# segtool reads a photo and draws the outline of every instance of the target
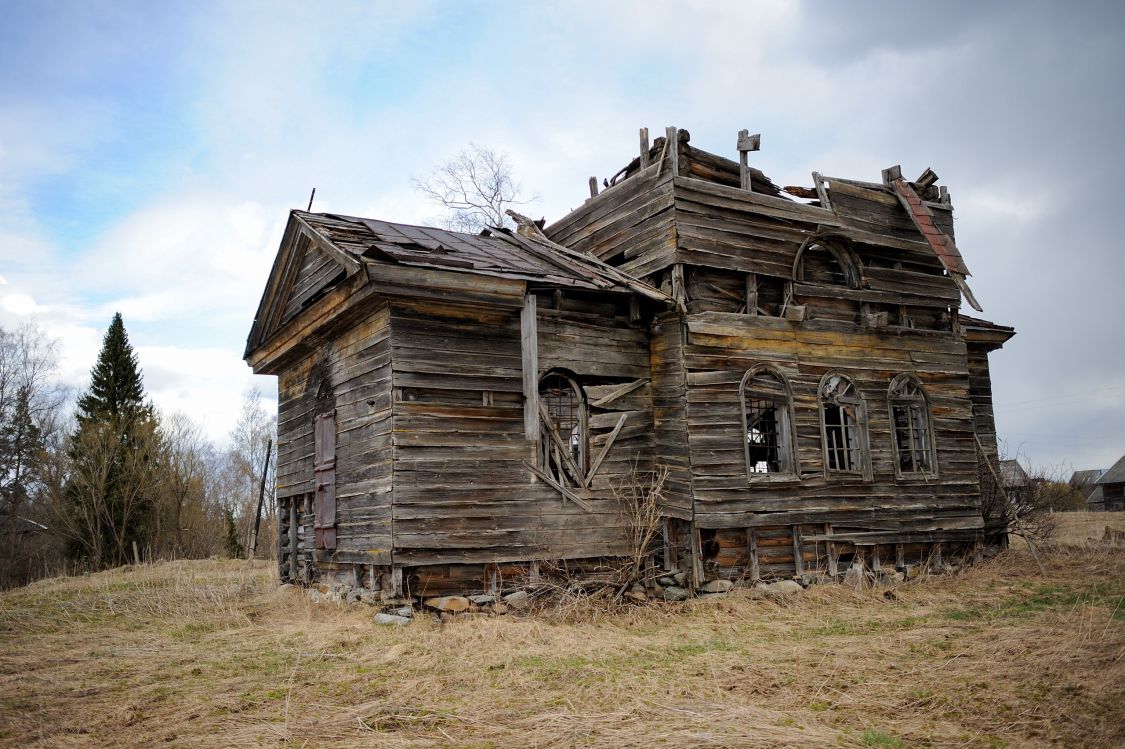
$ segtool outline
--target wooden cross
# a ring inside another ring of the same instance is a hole
[[[760,134],[750,135],[748,130],[744,129],[738,132],[737,149],[740,154],[740,167],[741,185],[742,189],[749,191],[752,189],[750,171],[748,161],[748,153],[752,151],[756,151],[760,150]]]

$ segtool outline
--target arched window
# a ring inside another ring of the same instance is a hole
[[[848,250],[834,243],[813,241],[805,244],[799,250],[794,264],[793,277],[797,282],[847,286],[853,288],[860,288],[860,273],[855,259]]]
[[[540,468],[564,485],[575,486],[580,484],[585,474],[587,462],[586,415],[582,394],[576,382],[564,373],[552,372],[544,376],[539,382],[539,396],[541,407],[539,461]]]
[[[790,390],[783,376],[771,368],[759,367],[746,372],[740,387],[742,409],[746,467],[749,479],[765,474],[793,475],[797,473],[793,445],[792,419],[791,415],[792,401]]]
[[[893,430],[893,443],[896,460],[896,470],[899,475],[921,475],[932,476],[937,472],[929,402],[924,390],[916,377],[903,373],[893,380],[888,391],[889,408]]]
[[[867,477],[870,473],[867,447],[865,402],[852,381],[841,373],[829,373],[822,380],[819,392],[820,410],[825,469],[827,473],[860,473]]]

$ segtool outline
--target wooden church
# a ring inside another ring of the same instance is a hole
[[[1014,329],[961,314],[962,300],[979,310],[966,281],[969,272],[955,242],[950,197],[931,170],[908,182],[894,166],[877,183],[812,174],[812,187],[779,187],[747,162],[758,137],[738,134],[739,162],[694,148],[686,130],[671,128],[651,143],[642,129],[639,154],[576,210],[543,228],[520,217],[520,230],[493,229],[474,235],[348,216],[292,211],[244,355],[256,373],[278,376],[279,568],[283,580],[340,583],[381,591],[386,599],[497,589],[549,566],[593,568],[634,554],[629,502],[651,491],[661,514],[654,544],[643,550],[652,570],[685,571],[692,586],[717,578],[749,581],[840,574],[850,565],[897,568],[979,548],[987,522],[981,511],[981,478],[994,471],[997,451],[987,356],[1014,335]]]

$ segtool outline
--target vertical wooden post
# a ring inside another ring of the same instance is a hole
[[[596,176],[590,176],[589,179],[589,183],[590,197],[593,198],[598,195],[598,185],[597,181]]]
[[[673,176],[679,176],[680,172],[679,147],[679,131],[677,127],[673,126],[666,127],[666,144],[665,148],[669,151],[670,169]]]
[[[672,295],[679,306],[686,307],[687,296],[684,273],[684,267],[682,263],[677,263],[672,266]]]
[[[256,552],[256,548],[260,530],[260,524],[262,508],[264,499],[265,487],[272,451],[273,444],[272,437],[268,439],[266,454],[260,482],[259,493],[251,543],[248,558],[253,559]]]
[[[940,570],[944,567],[942,555],[943,548],[941,543],[935,543],[932,550],[933,563],[937,570]]]
[[[531,444],[533,458],[540,433],[539,412],[538,380],[537,319],[536,298],[533,293],[527,292],[520,317],[521,331],[521,345],[523,374],[524,416],[525,437]],[[536,478],[532,474],[532,484]]]
[[[737,149],[740,154],[740,180],[741,188],[748,191],[752,191],[751,175],[748,160],[748,153],[751,151],[758,151],[760,148],[760,134],[750,135],[748,130],[744,129],[738,132]]]
[[[745,279],[746,314],[754,316],[758,314],[759,301],[758,300],[758,283],[756,273],[747,273]]]
[[[401,598],[403,595],[403,577],[402,568],[399,566],[393,566],[391,572],[391,576],[390,580],[392,596],[395,598]]]
[[[701,585],[704,579],[704,574],[702,554],[700,534],[700,530],[693,525],[690,530],[691,554],[691,568],[689,578],[691,582],[691,589],[696,589]]]
[[[757,582],[761,580],[757,544],[757,533],[755,528],[747,528],[748,547],[750,560],[750,572],[752,581]]]
[[[830,539],[826,542],[828,566],[828,572],[830,576],[835,577],[838,575],[838,560],[834,543]],[[832,537],[832,528],[831,524],[825,524],[824,528],[825,536]]]
[[[540,581],[540,565],[538,561],[531,561],[529,564],[529,579],[532,585],[537,585]]]
[[[871,548],[871,568],[873,572],[878,573],[881,569],[882,562],[880,556],[878,544],[874,544]]]
[[[299,496],[289,497],[289,578],[291,582],[295,582],[298,577],[298,529],[299,519],[298,506]]]
[[[676,569],[676,556],[671,534],[670,522],[668,518],[662,518],[662,529],[664,560],[664,569],[668,571],[672,571]]]
[[[895,545],[896,561],[895,565],[897,570],[904,570],[906,565],[905,562],[905,557],[904,544],[899,543]]]
[[[799,524],[794,524],[791,532],[794,557],[794,563],[795,575],[798,577],[804,576],[803,541]]]
[[[649,153],[650,149],[649,138],[649,132],[647,127],[643,127],[639,129],[640,151],[640,168],[643,170],[649,166]]]

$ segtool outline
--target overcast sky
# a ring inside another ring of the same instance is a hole
[[[734,157],[737,130],[762,132],[762,151],[752,157],[778,184],[810,185],[809,171],[878,182],[881,168],[899,163],[909,179],[931,166],[953,195],[958,239],[986,318],[1017,327],[1018,336],[992,358],[998,427],[1009,449],[1036,466],[1107,467],[1125,451],[1125,249],[1118,223],[1125,163],[1125,13],[1119,3],[690,2],[537,3],[517,2],[287,3],[215,2],[0,2],[0,327],[32,319],[60,342],[63,377],[83,388],[113,311],[122,311],[154,400],[161,408],[185,410],[221,440],[232,427],[241,394],[254,383],[273,399],[275,380],[251,375],[240,356],[289,208],[304,208],[315,185],[316,209],[418,223],[435,215],[409,182],[472,141],[506,151],[526,192],[541,196],[530,211],[553,220],[582,202],[589,175],[610,176],[634,155],[640,125],[658,135],[669,124],[690,129],[693,145]]]

